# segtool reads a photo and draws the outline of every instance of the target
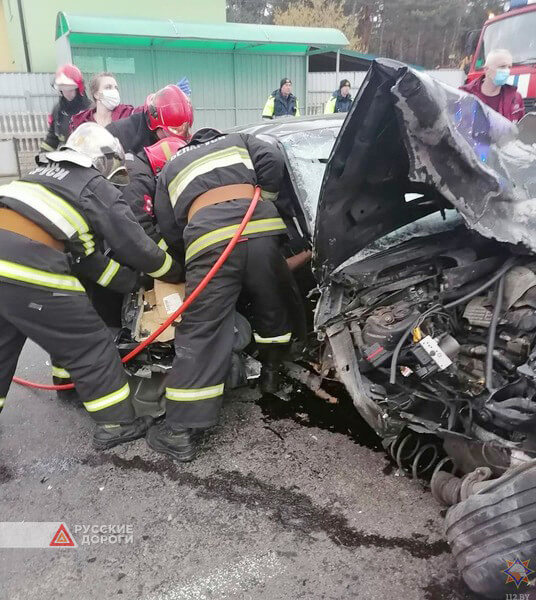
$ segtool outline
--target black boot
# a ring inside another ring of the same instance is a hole
[[[259,349],[259,358],[262,364],[261,375],[260,373],[259,384],[261,392],[275,394],[280,389],[280,371],[282,362],[283,354],[286,349],[286,345],[282,347],[270,345]]]
[[[280,363],[263,363],[259,380],[259,385],[260,389],[263,394],[269,393],[272,394],[276,394],[280,386],[280,375],[279,373]]]
[[[139,418],[128,424],[97,424],[93,438],[93,448],[100,450],[108,449],[123,443],[135,440],[144,436],[148,428],[148,422],[143,418]]]
[[[150,428],[147,435],[146,440],[149,447],[158,452],[171,456],[172,458],[181,462],[188,462],[194,460],[196,453],[196,440],[199,436],[200,430],[194,430],[186,428],[178,428],[172,429],[164,422]]]

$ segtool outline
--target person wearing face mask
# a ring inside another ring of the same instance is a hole
[[[519,121],[525,114],[523,99],[516,87],[507,83],[512,65],[512,55],[507,49],[497,49],[491,51],[487,56],[484,68],[484,75],[461,87],[465,91],[476,96],[488,106],[508,119],[513,122]]]
[[[89,85],[89,92],[94,101],[94,105],[86,110],[80,112],[72,117],[69,130],[73,131],[81,124],[87,122],[95,122],[104,127],[117,120],[128,117],[135,112],[141,112],[143,107],[136,109],[130,105],[121,103],[121,99],[117,82],[113,74],[108,72],[102,72],[93,76]]]
[[[48,152],[54,150],[61,144],[65,142],[69,134],[69,127],[72,116],[88,108],[91,103],[85,92],[85,87],[82,73],[77,67],[71,64],[66,64],[58,68],[55,75],[53,86],[55,90],[59,92],[61,98],[54,107],[52,112],[48,118],[49,128],[45,139],[41,142],[40,149],[43,152]]]

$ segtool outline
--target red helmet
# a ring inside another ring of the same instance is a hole
[[[148,116],[149,128],[154,130],[160,127],[171,135],[177,135],[177,129],[187,122],[191,127],[193,123],[193,110],[189,98],[175,85],[168,85],[155,93],[148,96],[145,105],[145,111]]]
[[[144,149],[154,174],[157,175],[162,169],[168,160],[180,149],[187,145],[187,143],[184,139],[177,137],[169,136],[148,147],[144,147]]]
[[[55,74],[54,85],[56,87],[63,85],[77,86],[79,93],[84,95],[85,87],[82,72],[75,66],[71,64],[65,64],[57,69]]]

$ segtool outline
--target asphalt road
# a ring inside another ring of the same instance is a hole
[[[12,600],[41,600],[45,598],[176,600],[293,600],[460,599],[473,598],[458,577],[442,533],[441,510],[426,489],[396,472],[348,406],[326,407],[319,399],[298,395],[290,403],[271,398],[260,399],[255,390],[242,390],[229,395],[220,426],[204,444],[197,460],[184,467],[153,453],[142,440],[99,454],[90,447],[91,420],[81,409],[58,400],[51,392],[35,392],[13,385],[0,420],[0,521],[64,521],[72,532],[75,526],[131,525],[134,537],[131,544],[81,544],[81,536],[74,536],[80,546],[74,549],[0,549],[0,598]],[[47,358],[37,347],[28,344],[19,363],[18,375],[43,382],[49,381]]]

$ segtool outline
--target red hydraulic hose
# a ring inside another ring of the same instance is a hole
[[[136,356],[153,341],[185,311],[195,300],[205,288],[227,259],[239,241],[244,230],[251,218],[260,199],[261,189],[257,186],[251,203],[243,219],[236,232],[218,259],[194,290],[185,300],[182,304],[159,328],[132,350],[132,351],[122,358],[122,363],[126,363]],[[13,377],[12,381],[21,385],[37,389],[50,390],[65,390],[74,389],[74,384],[54,385],[41,384],[21,379],[17,377]]]

